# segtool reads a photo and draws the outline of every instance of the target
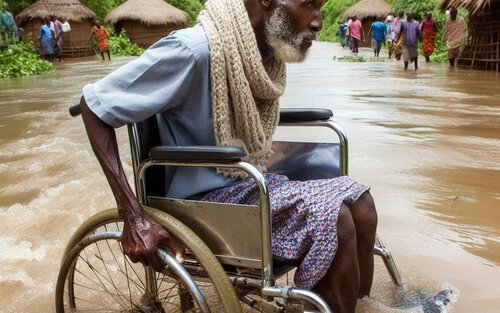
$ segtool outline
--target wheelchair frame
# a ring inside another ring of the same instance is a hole
[[[150,158],[141,163],[138,147],[142,145],[137,124],[128,125],[135,184],[137,197],[142,205],[148,205],[148,199],[145,181],[146,170],[153,166],[211,167],[222,168],[234,168],[244,171],[255,180],[260,192],[261,256],[261,274],[262,278],[260,284],[255,279],[243,278],[243,282],[239,276],[231,277],[233,284],[252,285],[261,289],[261,293],[272,307],[272,297],[305,301],[311,303],[321,312],[331,312],[325,301],[317,294],[309,290],[288,286],[276,286],[275,282],[271,244],[272,240],[270,198],[268,185],[262,173],[251,164],[240,160],[229,163],[225,161],[221,162],[203,162],[173,161]],[[331,119],[333,115],[330,110],[315,109],[319,112],[320,119],[301,118],[298,114],[316,111],[292,110],[282,110],[279,126],[312,127],[326,127],[335,132],[339,141],[339,174],[343,176],[348,174],[348,140],[344,130]],[[394,283],[401,287],[403,281],[389,251],[383,245],[378,237],[374,252],[383,258],[384,263],[387,268]],[[243,298],[242,300],[251,306],[256,305],[250,300]]]

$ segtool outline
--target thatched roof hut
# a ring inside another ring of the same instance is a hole
[[[44,19],[54,12],[59,20],[67,20],[71,26],[71,31],[62,34],[63,44],[63,56],[70,57],[88,56],[94,53],[91,45],[89,41],[89,36],[92,25],[92,21],[96,18],[96,14],[77,0],[40,0],[35,3],[18,14],[15,19],[17,24],[24,29],[24,37],[33,40],[36,45],[38,45],[38,33]]]
[[[362,21],[366,19],[373,19],[373,20],[387,17],[387,15],[391,12],[392,8],[390,4],[389,4],[383,0],[361,0],[351,7],[344,12],[342,19],[342,21],[346,21],[351,18],[355,16]]]
[[[439,7],[444,10],[450,7],[462,7],[468,10],[470,14],[468,24],[470,39],[460,56],[458,62],[459,65],[492,70],[500,72],[500,0],[443,0]]]
[[[492,3],[499,2],[496,0],[445,0],[440,3],[440,8],[444,10],[450,7],[462,7],[466,9],[472,14],[480,12],[488,9],[491,8]]]
[[[147,48],[154,43],[167,35],[174,30],[186,27],[189,21],[189,15],[185,12],[167,3],[163,0],[148,0],[146,6],[143,0],[129,0],[116,8],[107,15],[105,19],[107,23],[113,24],[118,32],[124,29],[131,40],[143,48]]]
[[[351,7],[345,11],[342,17],[343,22],[348,20],[355,16],[362,22],[364,34],[367,35],[369,31],[371,24],[375,21],[384,18],[384,20],[392,10],[392,6],[383,0],[361,0]],[[367,39],[364,43],[360,41],[360,46],[369,46],[370,44]]]

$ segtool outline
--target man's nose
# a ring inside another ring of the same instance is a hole
[[[310,24],[310,29],[315,32],[317,32],[321,31],[323,24],[322,15],[320,10],[317,10],[314,14],[313,18]]]

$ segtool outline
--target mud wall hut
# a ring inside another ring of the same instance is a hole
[[[24,29],[24,37],[33,41],[38,50],[39,46],[38,36],[39,31],[44,19],[48,17],[50,13],[55,13],[57,18],[61,21],[65,20],[68,21],[71,27],[71,31],[62,34],[63,46],[63,51],[62,55],[65,57],[77,57],[93,55],[94,52],[90,43],[89,38],[90,30],[92,26],[92,21],[96,18],[96,14],[77,0],[40,0],[35,3],[18,14],[15,19],[17,24]]]
[[[459,65],[475,68],[480,68],[500,72],[500,0],[443,0],[440,5],[441,9],[445,10],[452,6],[457,7],[463,7],[469,11],[469,20],[468,24],[470,39],[461,54],[458,60]]]
[[[187,26],[189,21],[189,15],[185,12],[167,3],[163,0],[148,0],[146,5],[144,0],[129,0],[116,8],[105,17],[105,23],[113,24],[118,34],[121,30],[125,30],[129,38],[143,48],[147,48],[160,39],[168,35],[171,31],[183,28]]]
[[[370,29],[372,23],[379,19],[385,19],[392,10],[392,6],[383,0],[361,0],[351,7],[345,11],[342,17],[342,23],[354,17],[355,16],[362,22],[364,35],[367,36]],[[358,44],[362,47],[370,47],[371,41],[366,38],[365,42],[361,42]]]

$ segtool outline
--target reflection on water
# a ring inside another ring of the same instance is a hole
[[[402,70],[402,64],[393,62],[341,63],[332,59],[349,53],[335,45],[316,42],[307,64],[288,66],[289,85],[282,102],[287,107],[324,107],[334,109],[337,122],[345,128],[350,138],[350,174],[371,186],[378,207],[380,219],[380,234],[393,254],[411,288],[423,287],[436,292],[450,284],[461,290],[454,312],[495,312],[500,302],[500,292],[494,286],[500,279],[500,130],[500,77],[496,73],[449,69],[447,65],[423,64],[418,72]],[[118,58],[109,63],[92,60],[57,64],[56,72],[45,76],[0,80],[0,237],[0,307],[25,312],[53,312],[53,290],[62,251],[71,234],[82,221],[94,213],[114,205],[110,191],[88,144],[81,120],[68,117],[67,106],[79,100],[81,87],[86,83],[94,81],[130,59]],[[378,259],[373,299],[360,303],[360,312],[389,312],[391,285],[381,263]],[[118,134],[123,159],[129,156],[125,129],[119,129]],[[131,176],[131,168],[126,164],[126,170]]]

